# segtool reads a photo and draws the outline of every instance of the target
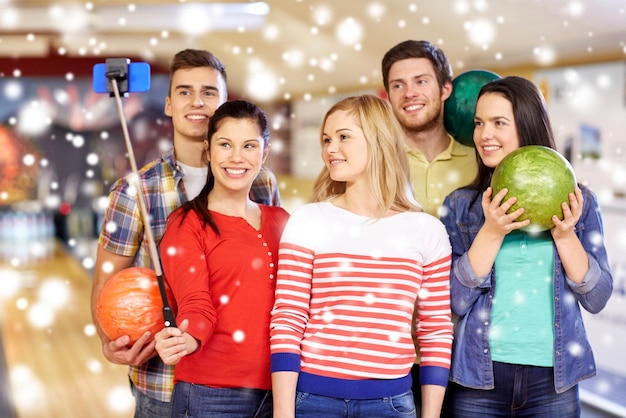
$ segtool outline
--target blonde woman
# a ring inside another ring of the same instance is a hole
[[[415,328],[422,364],[423,417],[439,417],[449,370],[452,330],[449,296],[450,245],[444,226],[436,218],[425,213],[412,197],[402,130],[386,101],[375,96],[364,95],[345,99],[334,105],[324,117],[321,133],[322,157],[325,166],[314,186],[314,201],[295,210],[287,224],[280,243],[276,298],[270,325],[274,417],[416,417],[410,371],[416,356],[412,335]]]

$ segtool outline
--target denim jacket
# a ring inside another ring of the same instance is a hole
[[[494,266],[488,276],[476,277],[470,265],[467,252],[485,220],[481,204],[481,194],[478,190],[460,189],[450,194],[444,202],[441,220],[445,225],[452,244],[451,291],[451,309],[459,318],[455,326],[455,333],[450,374],[450,380],[467,387],[478,389],[494,389],[494,382],[489,340],[493,299],[497,277]],[[588,189],[581,186],[584,201],[582,214],[574,229],[588,255],[589,269],[582,283],[578,285],[566,276],[555,246],[554,262],[554,382],[557,393],[562,393],[584,379],[594,376],[596,372],[594,357],[584,327],[580,306],[592,313],[597,313],[603,309],[612,293],[613,281],[604,244],[602,219],[595,195]]]

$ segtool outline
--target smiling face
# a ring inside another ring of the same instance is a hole
[[[219,71],[210,67],[195,67],[176,70],[172,76],[170,93],[166,100],[164,112],[168,116],[172,117],[175,138],[179,138],[194,141],[203,141],[206,137],[209,119],[213,114],[219,105],[225,101],[225,83]]]
[[[227,117],[220,121],[219,126],[210,139],[209,151],[208,156],[211,166],[211,171],[215,180],[214,190],[242,191],[247,194],[263,163],[269,151],[269,145],[264,150],[264,140],[255,121],[250,119],[238,119]]]
[[[326,119],[321,136],[322,148],[322,158],[332,180],[336,181],[353,183],[359,180],[367,181],[366,175],[369,152],[362,128],[359,126],[357,118],[354,114],[344,110],[337,110],[329,115]]]
[[[485,93],[477,100],[475,115],[475,126],[473,138],[477,150],[484,165],[491,168],[495,168],[502,159],[507,155],[520,147],[520,143],[511,102],[502,95],[495,93]]]
[[[443,123],[443,101],[448,98],[451,92],[451,84],[447,83],[441,90],[431,62],[425,58],[410,58],[397,61],[390,67],[388,80],[389,100],[395,115],[406,131],[421,131],[426,130],[434,124]]]

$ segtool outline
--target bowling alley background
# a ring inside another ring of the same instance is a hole
[[[92,92],[90,67],[104,58],[69,57],[47,52],[47,58],[28,60],[0,59],[0,418],[81,417],[107,418],[130,417],[134,407],[124,367],[105,361],[90,315],[90,293],[97,236],[111,183],[129,171],[118,114],[112,98]],[[586,65],[584,53],[574,64],[481,67],[504,76],[513,74],[530,78],[540,87],[547,101],[559,149],[571,162],[579,181],[589,185],[599,198],[605,225],[605,239],[615,279],[615,291],[603,313],[584,316],[594,352],[600,375],[581,384],[581,397],[586,407],[583,418],[618,416],[626,417],[626,280],[626,81],[625,44],[622,36],[619,56]],[[330,54],[303,59],[295,48],[278,57],[292,64],[302,58],[306,76],[294,85],[307,87],[327,74],[354,74],[352,88],[336,88],[334,81],[310,94],[285,94],[261,103],[272,123],[272,154],[267,162],[278,177],[283,206],[289,211],[308,201],[314,180],[321,168],[319,130],[323,115],[333,103],[349,95],[369,93],[385,97],[380,74],[340,60]],[[162,113],[168,82],[166,67],[153,64],[150,92],[124,98],[124,111],[139,166],[171,147],[171,121]],[[342,57],[371,54],[372,66],[378,68],[382,52],[393,45],[382,38],[381,31],[394,33],[398,40],[429,38],[435,23],[414,12],[431,6],[424,1],[406,11],[396,26],[380,28],[385,16],[376,18],[369,39],[351,44]],[[226,58],[230,83],[244,67],[253,75],[267,75],[254,57],[255,51],[221,39],[210,43]],[[8,17],[4,9],[12,0],[0,0],[0,51],[10,45],[5,32]],[[431,37],[451,57],[461,42],[440,35]],[[172,37],[159,42],[175,44],[173,51],[191,44],[187,38]],[[321,43],[314,26],[309,33],[295,32],[318,37],[302,46],[317,51]],[[455,75],[476,67],[453,61]],[[229,98],[250,97],[250,91],[231,89]],[[521,31],[501,30],[500,36],[526,37]],[[318,30],[323,31],[321,7],[315,9]],[[36,46],[41,38],[26,35],[26,45]],[[453,17],[450,12],[445,24],[460,33],[466,29],[449,24]],[[336,2],[335,8],[355,8],[353,2]],[[624,0],[602,0],[595,3],[615,3],[624,10]],[[487,1],[473,1],[474,8],[486,7]],[[304,8],[312,7],[309,0],[296,0]],[[283,38],[298,38],[290,32],[283,32]],[[421,21],[400,25],[411,21],[411,13]],[[549,3],[537,1],[537,9]],[[358,29],[350,19],[347,26]],[[499,55],[494,47],[488,54]]]
[[[582,395],[599,403],[616,402],[620,416],[624,414],[626,387],[626,363],[623,359],[626,344],[626,244],[626,65],[622,62],[578,66],[563,69],[537,71],[533,79],[543,91],[547,101],[558,149],[571,160],[578,181],[588,185],[596,194],[600,202],[604,224],[605,241],[614,279],[614,290],[611,298],[603,311],[595,315],[583,311],[586,329],[592,344],[597,365],[600,370],[599,376],[582,384]]]
[[[117,114],[112,98],[92,92],[89,77],[81,77],[70,84],[51,77],[15,80],[0,78],[0,91],[5,91],[5,102],[0,111],[0,266],[0,318],[4,353],[0,355],[0,387],[5,389],[0,402],[8,410],[0,417],[66,416],[68,407],[80,416],[128,417],[134,403],[127,389],[126,368],[105,362],[90,316],[89,295],[97,235],[106,203],[106,192],[114,180],[129,171]],[[605,223],[605,238],[615,278],[615,292],[603,313],[584,316],[600,372],[598,377],[581,384],[581,399],[611,416],[626,416],[626,362],[619,360],[626,341],[626,208],[626,153],[624,137],[626,130],[626,65],[622,61],[538,71],[528,74],[542,90],[548,104],[559,150],[571,161],[579,181],[589,185],[599,197]],[[274,119],[288,121],[278,133],[277,145],[289,150],[268,162],[278,175],[283,203],[288,211],[307,201],[313,182],[323,165],[319,156],[319,123],[329,106],[347,95],[368,93],[385,96],[383,89],[366,89],[323,96],[317,101],[299,100],[267,106]],[[167,76],[155,74],[150,94],[132,95],[123,103],[139,166],[171,147],[171,123],[162,114],[162,102],[167,90]],[[6,92],[22,89],[13,101]]]

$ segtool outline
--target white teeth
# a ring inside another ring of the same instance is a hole
[[[423,107],[423,105],[412,105],[405,107],[405,110],[410,111],[418,110],[419,109]]]
[[[502,147],[498,146],[486,146],[482,148],[486,151],[496,151],[500,149]]]
[[[206,120],[207,118],[206,116],[202,115],[188,115],[187,118],[193,120]]]
[[[329,160],[330,165],[335,165],[346,161],[344,160],[331,160],[330,162]]]
[[[227,168],[225,169],[227,173],[235,175],[240,175],[244,173],[245,173],[246,170],[244,169],[235,169]]]

